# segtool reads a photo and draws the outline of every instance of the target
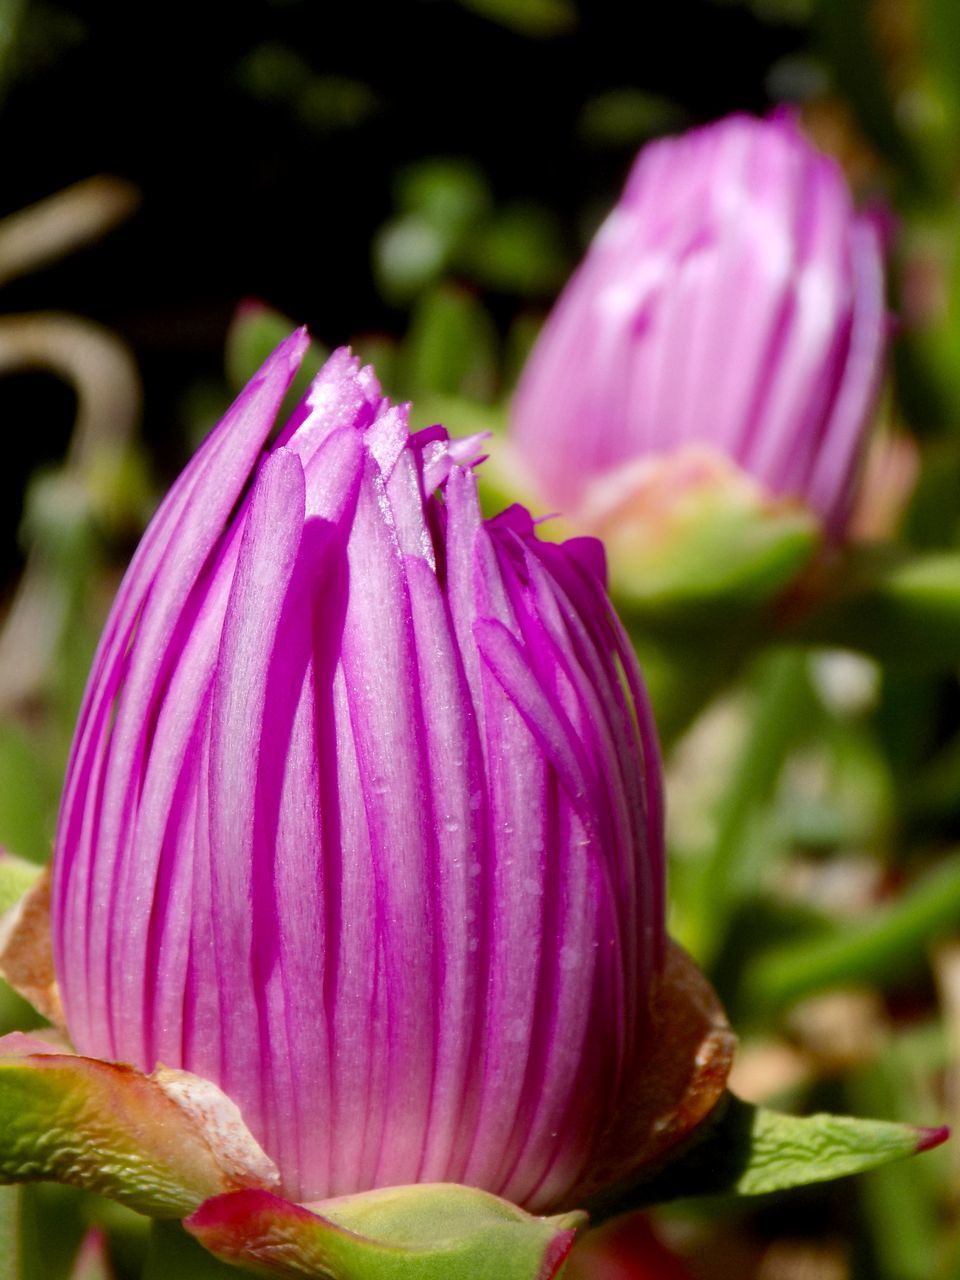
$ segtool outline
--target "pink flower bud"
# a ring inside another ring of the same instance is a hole
[[[53,918],[57,971],[70,1030],[79,1051],[138,1065],[184,1067],[221,1085],[281,1171],[284,1194],[300,1201],[415,1181],[465,1181],[534,1207],[555,1203],[578,1184],[648,1050],[644,1020],[663,950],[663,861],[658,749],[636,662],[604,592],[602,548],[591,539],[543,544],[521,508],[482,520],[471,465],[474,442],[452,442],[439,426],[410,435],[406,410],[383,399],[373,372],[339,350],[271,445],[273,422],[308,342],[296,333],[266,362],[175,484],[150,525],[119,591],[94,663],[70,759],[56,845]]]
[[[524,372],[513,409],[513,438],[544,499],[572,515],[587,501],[590,484],[631,462],[705,447],[737,464],[771,495],[799,499],[820,516],[834,536],[843,532],[880,375],[887,329],[879,220],[856,212],[839,166],[807,142],[792,118],[780,115],[766,121],[737,115],[679,137],[656,142],[641,151],[620,199],[552,312]]]

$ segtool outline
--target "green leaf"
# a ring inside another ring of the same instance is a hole
[[[555,520],[543,526],[544,534],[556,540],[587,531],[605,540],[611,594],[627,624],[635,623],[638,629],[706,638],[712,649],[720,626],[725,630],[767,605],[794,581],[820,545],[822,530],[816,515],[794,504],[770,500],[737,466],[711,450],[689,446],[655,459],[634,460],[610,471],[587,487],[581,504],[584,526],[576,528],[571,520]],[[535,514],[548,514],[552,508],[541,502]],[[514,463],[508,447],[503,466]]]
[[[464,7],[517,32],[528,36],[544,38],[569,32],[577,26],[577,14],[572,0],[459,0]]]
[[[11,83],[15,78],[18,69],[17,62],[18,44],[22,35],[22,29],[28,9],[28,0],[0,0],[0,102],[2,102]]]
[[[315,1212],[265,1192],[247,1191],[219,1197],[202,1206],[184,1225],[216,1256],[283,1276],[318,1277],[328,1280],[549,1280],[557,1275],[586,1216],[577,1212],[550,1218],[533,1217],[509,1202],[479,1190],[456,1184],[424,1184],[388,1188],[313,1205]]]
[[[14,722],[9,720],[0,725],[0,842],[37,862],[47,861],[50,854],[59,783],[54,784],[49,776],[50,768],[39,743]],[[4,901],[0,895],[0,911]]]
[[[836,88],[855,112],[859,123],[870,142],[914,183],[923,188],[930,179],[921,158],[903,126],[904,113],[898,110],[878,47],[869,9],[861,0],[816,0],[814,7],[815,28],[819,37],[818,43],[829,64]]]
[[[802,511],[765,512],[726,502],[721,494],[716,502],[705,502],[693,517],[669,530],[669,536],[642,542],[630,542],[629,533],[616,537],[610,548],[611,589],[622,606],[639,617],[647,613],[687,616],[709,628],[713,619],[724,612],[767,601],[792,582],[815,550],[819,534],[812,519]]]
[[[227,333],[225,355],[227,379],[233,392],[238,393],[253,376],[273,351],[298,326],[285,315],[261,303],[251,301],[242,304],[237,308]],[[289,409],[300,399],[329,352],[316,341],[312,342],[283,404]],[[282,421],[286,410],[282,407],[277,420]]]
[[[245,90],[264,102],[286,107],[306,126],[324,133],[356,127],[374,113],[378,105],[377,96],[368,84],[350,77],[328,73],[318,74],[301,55],[281,42],[268,41],[251,50],[242,60],[236,70],[237,80]]]
[[[852,1175],[928,1149],[945,1140],[948,1131],[924,1129],[902,1124],[821,1113],[804,1117],[795,1117],[747,1104],[729,1093],[712,1121],[704,1128],[696,1145],[649,1180],[603,1200],[599,1206],[602,1216],[658,1201],[696,1196],[756,1196]]]
[[[872,1257],[863,1269],[874,1280],[927,1280],[940,1273],[935,1263],[941,1231],[942,1198],[949,1184],[949,1157],[955,1153],[945,1151],[919,1165],[898,1163],[872,1170],[862,1178],[859,1197],[861,1212],[869,1225],[869,1243]],[[918,1077],[929,1083],[934,1070],[949,1070],[950,1048],[942,1042],[940,1062],[910,1063],[919,1046],[910,1044],[910,1035],[896,1035],[869,1067],[850,1076],[844,1083],[844,1096],[854,1108],[889,1117],[930,1114],[931,1099],[922,1099],[916,1086]],[[929,1028],[945,1038],[944,1029],[935,1025]]]
[[[759,1108],[752,1108],[749,1163],[738,1173],[732,1188],[738,1195],[757,1195],[851,1175],[917,1153],[935,1139],[928,1131],[897,1123],[821,1113],[807,1117],[794,1117]]]
[[[401,172],[395,196],[398,214],[380,228],[373,242],[373,263],[380,288],[387,298],[397,302],[407,302],[429,285],[437,281],[457,251],[486,221],[492,208],[492,197],[482,171],[472,162],[457,159],[429,158]]]
[[[923,961],[931,942],[960,926],[960,856],[954,856],[926,876],[893,904],[858,922],[845,922],[826,935],[780,947],[759,956],[749,967],[744,978],[744,1000],[770,1011],[827,988],[858,982],[879,982],[903,976]]]
[[[397,180],[395,198],[400,214],[416,214],[436,229],[457,236],[467,233],[489,214],[494,203],[485,174],[473,161],[462,158],[431,157],[418,162],[404,169]]]
[[[946,105],[949,122],[951,127],[944,140],[956,144],[960,126],[960,44],[957,39],[957,12],[954,0],[922,0],[918,6],[922,33],[925,70],[933,73]],[[955,166],[955,152],[950,158],[951,167]]]
[[[545,520],[539,527],[540,536],[557,541],[588,532],[605,542],[611,596],[639,651],[663,741],[673,739],[752,652],[772,638],[775,604],[814,556],[822,535],[816,516],[792,504],[771,502],[728,460],[702,449],[682,449],[660,459],[626,463],[587,489],[582,525],[564,517]],[[509,439],[497,435],[490,442],[490,456],[479,474],[484,510],[494,510],[497,502],[523,501],[537,517],[553,514],[554,508],[543,500]]]
[[[687,113],[673,100],[640,89],[634,86],[607,89],[587,101],[581,111],[578,123],[578,134],[590,145],[608,147],[637,147],[652,137],[670,130],[682,128],[687,122]]]
[[[0,848],[0,915],[18,903],[41,875],[42,868],[36,864],[19,858]]]
[[[137,1211],[159,1217],[182,1217],[208,1198],[242,1186],[264,1185],[275,1172],[245,1129],[234,1105],[216,1087],[185,1072],[160,1072],[149,1078],[129,1067],[51,1050],[42,1042],[14,1034],[0,1041],[0,1182],[57,1181],[114,1198]]]
[[[804,620],[793,632],[800,639],[858,649],[884,662],[931,668],[954,667],[960,658],[960,553],[946,552],[893,561],[887,551],[851,557],[837,578],[843,585],[842,594],[824,603],[816,614]]]
[[[569,272],[570,264],[565,254],[558,219],[551,211],[531,203],[519,203],[505,206],[466,240],[455,260],[477,281],[486,288],[533,298],[551,298],[563,283]]]
[[[10,1280],[76,1280],[71,1273],[71,1265],[78,1249],[83,1231],[75,1216],[69,1209],[52,1217],[36,1186],[0,1186],[0,1279]],[[63,1210],[64,1205],[58,1202],[56,1209]]]
[[[717,622],[767,603],[793,582],[818,548],[821,528],[813,514],[793,505],[768,502],[732,463],[697,449],[679,449],[654,463],[629,463],[606,477],[585,499],[596,513],[595,530],[607,544],[611,590],[618,607],[644,625],[648,620],[699,629],[701,634],[716,635]]]
[[[497,334],[493,321],[478,300],[466,290],[447,285],[429,290],[417,303],[403,351],[406,390],[416,403],[425,396],[465,396],[475,400],[489,399],[495,390]]]
[[[450,255],[452,236],[444,230],[438,229],[419,213],[410,213],[390,220],[375,235],[372,247],[373,266],[379,289],[388,300],[398,304],[406,303],[441,276]]]

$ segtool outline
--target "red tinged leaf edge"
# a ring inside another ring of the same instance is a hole
[[[916,1127],[917,1139],[916,1153],[921,1153],[938,1147],[947,1141],[951,1135],[951,1130],[949,1126],[944,1125],[933,1127]]]
[[[283,1275],[307,1275],[317,1268],[318,1273],[338,1277],[337,1244],[352,1252],[364,1250],[393,1256],[408,1254],[412,1265],[431,1251],[428,1246],[371,1238],[340,1224],[330,1218],[268,1192],[251,1189],[224,1194],[205,1201],[182,1225],[217,1258],[242,1264],[265,1266]],[[535,1280],[556,1280],[575,1242],[579,1223],[569,1227],[559,1227],[547,1243]],[[446,1242],[440,1239],[436,1251],[442,1251]]]

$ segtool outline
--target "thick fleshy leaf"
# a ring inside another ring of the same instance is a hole
[[[212,1084],[184,1072],[161,1070],[149,1078],[126,1066],[58,1052],[42,1041],[15,1033],[0,1040],[0,1182],[56,1180],[112,1197],[139,1211],[156,1216],[183,1216],[208,1197],[241,1187],[276,1185],[276,1171],[247,1131],[234,1104]]]
[[[680,1159],[663,1167],[652,1177],[615,1198],[605,1199],[601,1207],[606,1214],[678,1197],[710,1195],[755,1196],[852,1175],[937,1146],[949,1137],[947,1128],[930,1129],[889,1122],[821,1113],[804,1117],[795,1117],[747,1104],[729,1093],[696,1143]]]
[[[333,1280],[550,1280],[558,1274],[586,1215],[571,1213],[549,1218],[533,1217],[509,1202],[473,1188],[455,1184],[422,1184],[390,1188],[316,1204],[313,1212],[268,1193],[251,1191],[221,1196],[203,1205],[184,1224],[214,1255],[229,1261],[254,1265],[273,1275]]]

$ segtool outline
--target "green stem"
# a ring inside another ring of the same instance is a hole
[[[30,1191],[22,1186],[0,1185],[0,1276],[5,1280],[48,1280],[47,1252],[41,1248],[35,1213],[30,1200]]]
[[[743,746],[731,770],[730,782],[719,809],[715,841],[700,873],[694,901],[697,913],[691,942],[701,963],[708,964],[720,949],[743,884],[744,869],[749,858],[748,830],[760,808],[766,804],[773,792],[789,749],[810,713],[805,653],[789,650],[772,654],[762,661],[753,718]]]
[[[857,982],[880,982],[900,976],[921,961],[928,946],[940,935],[960,925],[960,855],[955,856],[919,882],[896,903],[862,921],[844,924],[828,935],[778,948],[759,956],[748,969],[745,978],[745,999],[773,1011],[826,988]]]

